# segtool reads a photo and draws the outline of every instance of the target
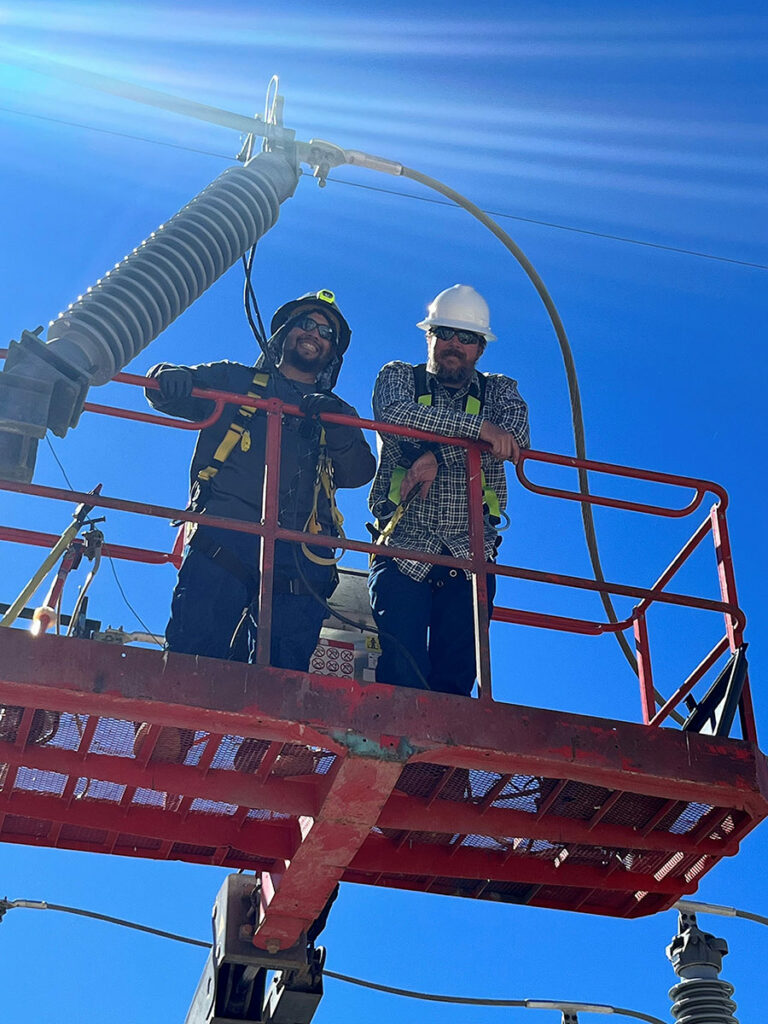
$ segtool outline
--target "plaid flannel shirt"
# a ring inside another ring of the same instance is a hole
[[[438,472],[426,498],[412,501],[390,537],[392,546],[436,554],[448,549],[454,557],[470,557],[465,451],[458,446],[432,444],[385,434],[379,436],[379,464],[369,498],[369,508],[378,519],[392,513],[388,497],[392,474],[397,466],[409,466],[425,450],[433,450],[438,460]],[[413,368],[409,363],[395,361],[384,366],[377,376],[373,397],[374,418],[379,421],[450,436],[478,440],[484,418],[513,434],[522,449],[530,445],[527,406],[518,391],[516,381],[499,374],[487,374],[484,405],[480,416],[463,412],[464,400],[469,390],[479,395],[478,373],[459,391],[450,392],[430,373],[426,378],[432,386],[432,406],[417,404]],[[501,510],[506,508],[507,492],[504,464],[484,451],[482,461],[486,485],[497,493]],[[399,570],[418,581],[425,580],[431,569],[431,564],[395,558]],[[497,530],[485,514],[485,556],[491,561],[496,551]]]

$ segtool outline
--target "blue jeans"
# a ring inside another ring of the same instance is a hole
[[[426,581],[418,582],[401,572],[391,558],[377,557],[369,574],[369,595],[382,650],[377,666],[376,677],[378,682],[470,696],[476,675],[473,594],[471,582],[462,571],[434,565]],[[489,612],[492,611],[496,580],[491,574],[487,578]]]
[[[166,650],[223,659],[254,662],[258,627],[257,596],[253,589],[207,555],[191,547],[186,550],[172,599],[171,616],[166,629]],[[276,582],[272,605],[272,627],[270,662],[273,666],[306,671],[318,640],[322,623],[329,613],[304,585],[296,569],[292,546],[277,542],[275,571]],[[259,538],[248,534],[204,528],[206,536],[220,543],[252,571],[254,584],[258,581]],[[321,598],[327,598],[331,590],[332,569],[310,563],[299,551],[298,558],[308,584]],[[300,593],[280,592],[291,579]]]

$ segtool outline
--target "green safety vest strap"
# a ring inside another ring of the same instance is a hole
[[[426,363],[413,365],[414,383],[416,400],[420,405],[431,406],[433,400],[431,383],[427,373]],[[486,375],[476,370],[478,381],[477,394],[470,390],[464,400],[464,411],[473,415],[480,415],[484,405],[487,380]]]
[[[484,472],[481,472],[481,480],[483,492],[484,505],[488,512],[491,518],[502,520],[500,505],[497,493],[493,489],[486,486],[486,480]]]
[[[433,395],[428,377],[426,363],[413,366],[416,401],[421,405],[430,407],[433,403]],[[486,385],[486,375],[477,371],[479,386],[477,395],[469,391],[464,400],[464,411],[472,415],[481,415],[484,404]],[[498,494],[486,485],[484,472],[482,478],[484,505],[491,518],[502,519]],[[388,496],[389,500],[396,506],[400,504],[400,486],[407,470],[403,467],[397,466],[392,474]]]
[[[392,473],[388,495],[389,500],[396,506],[400,504],[401,499],[400,490],[404,477],[407,471],[405,467],[400,466],[396,466]]]
[[[464,405],[464,411],[473,415],[480,415],[482,407],[479,398],[471,394],[466,395]],[[431,393],[417,395],[417,403],[424,406],[431,406],[432,402],[432,397]]]

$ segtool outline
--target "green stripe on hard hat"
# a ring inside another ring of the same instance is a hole
[[[338,343],[336,347],[338,353],[341,357],[348,347],[351,337],[351,329],[337,304],[334,292],[328,289],[321,289],[316,292],[310,292],[298,298],[285,303],[276,310],[271,320],[270,331],[272,336],[301,310],[309,311],[314,310],[328,315],[335,320],[338,330]]]

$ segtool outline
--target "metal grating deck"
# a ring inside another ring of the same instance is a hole
[[[764,756],[750,743],[490,702],[128,648],[0,629],[0,702],[8,709],[0,723],[0,841],[124,855],[214,864],[266,873],[272,884],[257,937],[289,946],[314,918],[338,880],[624,917],[653,913],[694,892],[702,876],[768,814],[768,773]]]

